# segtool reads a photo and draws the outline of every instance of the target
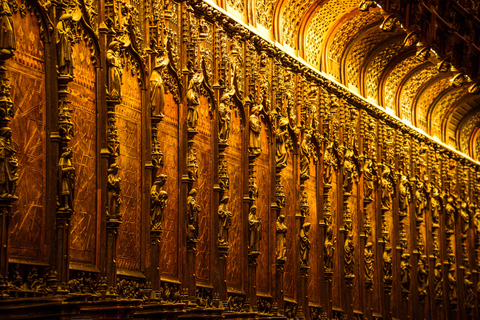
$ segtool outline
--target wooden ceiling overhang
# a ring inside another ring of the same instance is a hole
[[[476,160],[480,160],[480,6],[477,1],[465,0],[424,0],[419,3],[409,0],[230,0],[205,0],[220,7],[281,48],[322,72],[355,93],[436,139]]]

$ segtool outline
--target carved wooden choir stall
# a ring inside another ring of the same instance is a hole
[[[480,4],[471,0],[387,0],[371,1],[345,0],[0,0],[0,319],[312,319],[480,319]]]

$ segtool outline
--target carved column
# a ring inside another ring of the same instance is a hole
[[[6,60],[11,58],[14,54],[16,49],[15,34],[11,11],[8,2],[5,1],[2,5],[8,9],[2,11],[3,19],[8,22],[3,29],[4,45],[0,49],[0,146],[3,155],[1,165],[5,167],[2,179],[4,182],[0,187],[0,247],[0,294],[3,296],[8,296],[7,290],[8,288],[8,251],[9,225],[12,205],[18,198],[15,194],[18,177],[18,161],[11,136],[13,131],[8,126],[14,115],[13,104],[10,95],[10,88],[9,79],[6,74],[7,70],[5,66]]]

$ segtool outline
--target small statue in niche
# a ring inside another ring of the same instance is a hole
[[[435,265],[434,271],[435,285],[435,299],[438,300],[443,300],[443,278],[441,266],[443,265],[439,262],[438,261]]]
[[[353,190],[353,185],[356,180],[358,176],[356,169],[356,167],[353,161],[353,151],[349,149],[346,153],[344,161],[344,176],[343,189],[345,194],[347,194],[351,195]]]
[[[73,153],[71,148],[64,148],[64,152],[61,154],[58,165],[59,175],[59,185],[60,189],[59,196],[60,194],[59,200],[60,204],[59,208],[65,210],[69,209],[73,209],[74,186],[75,178],[75,169],[72,163],[72,157]]]
[[[327,229],[326,234],[324,246],[324,267],[326,271],[331,272],[332,272],[333,268],[333,259],[335,248],[336,241],[336,237],[333,237],[333,229],[331,225],[329,225]]]
[[[325,149],[324,158],[323,157],[324,167],[324,184],[329,185],[331,185],[332,180],[332,176],[333,170],[335,166],[335,159],[333,153],[333,146],[334,142],[332,141],[328,141],[328,143]]]
[[[190,129],[195,130],[198,124],[198,118],[199,116],[198,111],[198,107],[200,104],[200,86],[203,81],[203,77],[201,73],[195,73],[189,82],[187,93],[187,108],[188,106],[187,115],[187,127]]]
[[[276,168],[283,168],[287,166],[288,152],[287,154],[288,131],[288,118],[282,117],[279,121],[279,127],[276,131]]]
[[[410,186],[410,182],[409,182],[407,177],[405,174],[401,173],[401,175],[399,185],[399,207],[400,213],[403,217],[407,215],[408,207],[409,204],[411,199]]]
[[[447,233],[449,232],[453,232],[454,228],[455,221],[455,217],[454,214],[456,210],[455,209],[453,201],[453,197],[449,196],[447,199],[447,203],[445,207],[446,217],[446,227]]]
[[[123,72],[122,70],[122,66],[119,55],[120,49],[120,41],[112,41],[109,45],[109,49],[107,52],[107,74],[108,72],[107,81],[107,95],[110,100],[121,100],[121,86],[123,83],[122,76]]]
[[[470,310],[473,309],[475,302],[474,285],[472,281],[470,280],[471,272],[467,271],[464,278],[464,283],[466,294],[465,304],[466,308]]]
[[[12,132],[11,128],[7,127],[2,127],[0,130],[0,197],[15,197],[15,193],[17,185],[18,175],[18,160],[16,156],[16,152],[13,147],[12,138],[11,140]]]
[[[419,295],[421,300],[424,300],[427,294],[428,282],[428,267],[426,259],[427,259],[426,256],[422,256],[418,261],[417,274],[418,272],[418,289]]]
[[[391,284],[392,280],[392,258],[390,253],[391,251],[391,247],[387,246],[384,251],[383,256],[384,277],[384,282],[387,284]]]
[[[438,225],[439,224],[440,206],[440,200],[439,202],[440,192],[439,190],[435,185],[432,189],[431,205],[432,217],[432,221],[433,223]]]
[[[151,115],[154,117],[164,117],[165,99],[165,93],[164,82],[162,76],[162,74],[169,62],[168,56],[163,56],[158,59],[150,77],[150,95]]]
[[[311,144],[311,135],[310,133],[306,133],[303,140],[302,139],[301,148],[300,171],[301,173],[300,178],[303,179],[308,179],[310,176],[310,156],[312,151]]]
[[[285,215],[279,215],[276,222],[276,259],[279,260],[286,260],[286,233],[288,229],[286,225],[284,223],[285,219]]]
[[[261,109],[261,105],[254,105],[251,110],[251,114],[249,120],[249,125],[250,129],[249,134],[249,151],[250,155],[257,156],[261,154],[261,145],[260,136],[262,125],[260,119],[258,118],[258,114]]]
[[[219,245],[228,245],[228,231],[231,225],[232,221],[232,216],[233,216],[232,212],[228,210],[228,205],[229,197],[225,195],[225,196],[222,197],[218,210],[219,222],[219,228],[218,241]]]
[[[0,36],[0,54],[9,56],[13,55],[16,49],[16,43],[14,27],[12,16],[12,12],[8,0],[1,0],[0,11],[0,20],[2,33],[1,31]]]
[[[166,182],[167,178],[166,174],[162,174],[157,176],[153,185],[151,189],[150,198],[151,203],[150,214],[150,223],[151,231],[161,231],[164,218],[164,211],[167,204],[168,198],[167,192],[162,189]]]
[[[227,143],[228,141],[230,131],[231,113],[231,98],[234,94],[234,90],[224,93],[220,99],[220,103],[218,108],[219,122],[219,143]]]
[[[424,218],[424,210],[426,209],[427,205],[427,201],[425,193],[423,181],[417,180],[415,195],[416,216],[416,221],[419,222],[423,222]]]
[[[70,25],[72,21],[72,15],[68,13],[64,13],[64,14],[60,16],[59,21],[57,24],[55,32],[57,49],[57,71],[59,75],[72,77],[74,70],[74,64],[72,46],[74,42],[74,36],[72,31]]]
[[[450,304],[458,302],[457,301],[457,294],[456,290],[457,282],[455,276],[455,267],[453,266],[451,266],[448,271],[448,286],[449,288],[448,293],[448,297]]]
[[[345,262],[344,271],[345,269],[345,274],[348,278],[354,275],[354,263],[355,265],[354,256],[354,250],[353,235],[352,233],[348,233],[344,246],[345,254],[344,260]]]
[[[372,246],[373,246],[372,242],[369,241],[365,246],[364,252],[365,268],[365,280],[368,282],[372,283],[373,281],[373,274],[374,270],[373,269],[374,259],[374,255],[372,251]]]
[[[254,251],[258,252],[260,248],[261,232],[261,218],[257,216],[257,207],[253,204],[250,208],[248,217],[249,229],[249,243],[248,248],[250,251]]]
[[[466,238],[467,236],[470,225],[470,216],[468,211],[467,204],[465,201],[462,201],[460,207],[460,216],[462,219],[462,238]]]
[[[199,213],[201,209],[200,205],[197,203],[195,198],[197,194],[196,189],[191,189],[187,198],[187,205],[188,227],[188,231],[187,236],[189,240],[197,240],[199,232]]]
[[[376,171],[373,162],[370,158],[365,158],[364,166],[363,166],[364,188],[364,201],[368,201],[369,202],[373,201],[373,196],[372,198],[374,186],[375,173]]]
[[[311,224],[309,223],[304,223],[300,231],[300,262],[302,266],[306,266],[308,265],[309,257],[310,246],[311,242],[308,236],[308,232],[310,229]]]
[[[253,169],[253,173],[252,174],[249,178],[249,196],[251,200],[255,200],[258,195],[258,191],[259,189],[256,183],[256,180],[255,169]]]
[[[390,210],[391,208],[391,197],[394,190],[393,187],[392,183],[390,179],[391,173],[389,166],[385,165],[384,164],[381,179],[381,198],[382,210]]]
[[[107,220],[112,219],[116,219],[121,220],[120,207],[122,203],[120,196],[121,187],[120,182],[121,184],[121,178],[117,177],[118,172],[119,168],[118,164],[114,163],[110,165],[108,170],[107,193],[108,208],[107,213]]]
[[[409,261],[410,257],[411,256],[407,253],[403,253],[401,256],[400,268],[401,276],[401,280],[402,292],[404,296],[407,295],[407,297],[410,289],[410,274],[411,266]]]

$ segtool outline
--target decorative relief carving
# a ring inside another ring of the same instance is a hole
[[[466,94],[467,89],[462,87],[449,92],[442,97],[436,104],[430,107],[431,112],[430,127],[430,134],[434,137],[438,138],[443,139],[442,134],[441,128],[442,122],[444,118],[448,108],[456,103],[462,96]]]
[[[448,88],[448,84],[449,80],[446,78],[437,81],[424,90],[421,94],[422,95],[418,98],[418,102],[414,105],[416,109],[414,111],[416,115],[415,120],[415,125],[422,130],[427,131],[428,129],[427,118],[427,114],[429,109],[433,102],[438,96],[441,92]]]
[[[313,18],[308,27],[306,35],[306,60],[311,64],[317,66],[319,59],[319,55],[325,33],[328,31],[328,27],[344,13],[350,8],[356,6],[356,0],[342,1],[344,2],[329,1],[322,5]]]
[[[188,196],[187,201],[187,219],[188,223],[187,232],[187,239],[190,241],[197,241],[199,233],[199,213],[201,209],[200,205],[196,201],[196,197],[197,193],[196,189],[191,189]]]
[[[241,13],[244,13],[245,7],[244,1],[242,0],[227,0],[227,5],[231,7],[235,10]]]
[[[256,21],[260,24],[267,29],[270,29],[272,26],[273,13],[273,9],[275,2],[274,0],[255,0],[256,16]]]
[[[313,2],[313,0],[309,0],[305,1],[301,0],[289,0],[286,4],[284,8],[283,14],[281,19],[282,25],[281,24],[283,38],[286,44],[295,49],[296,49],[297,36],[297,32],[299,24],[304,12],[308,9]]]
[[[150,203],[151,201],[150,209],[150,227],[152,232],[162,232],[162,225],[164,218],[164,211],[167,204],[168,199],[168,195],[166,191],[162,189],[166,182],[167,178],[166,174],[162,174],[157,176],[153,185],[151,189],[150,196]]]

